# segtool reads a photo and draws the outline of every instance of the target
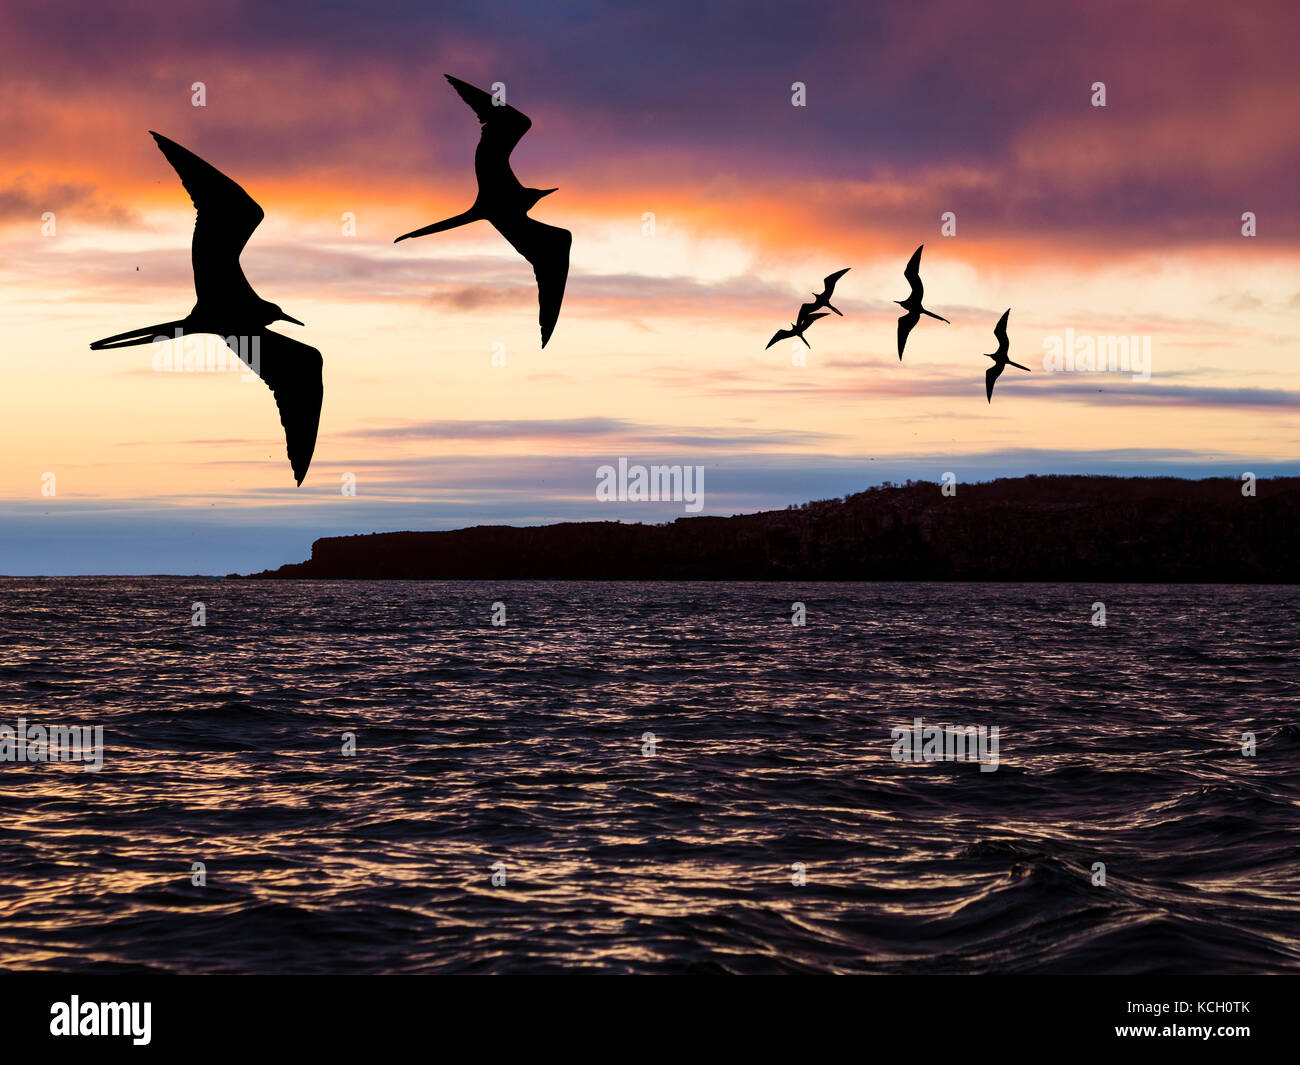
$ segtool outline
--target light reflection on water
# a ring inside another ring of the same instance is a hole
[[[0,965],[12,969],[222,971],[1093,971],[1300,971],[1295,834],[1300,803],[1295,589],[1197,586],[231,582],[178,579],[0,580],[0,723],[103,724],[105,769],[0,763]],[[1000,769],[892,762],[890,729],[919,717],[929,723],[1000,726]],[[1240,756],[1241,733],[1258,735],[1257,757]],[[1107,603],[1107,627],[1088,624],[1096,599]],[[807,627],[790,625],[791,602],[807,604]],[[493,601],[507,603],[507,626],[490,625]],[[207,627],[189,626],[194,601],[206,604]],[[191,885],[191,862],[206,863],[207,886]],[[357,734],[357,757],[340,755],[343,733]],[[490,884],[493,862],[506,863],[506,886]],[[807,884],[791,884],[793,862],[805,863]],[[1106,888],[1091,883],[1097,861],[1107,866]],[[643,733],[655,733],[656,754],[642,756]]]

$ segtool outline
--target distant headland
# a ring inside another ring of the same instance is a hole
[[[1263,583],[1296,583],[1300,578],[1300,477],[1232,480],[1090,476],[1029,476],[945,487],[931,482],[888,483],[844,498],[791,506],[784,510],[725,517],[684,517],[662,525],[597,521],[528,527],[482,526],[452,531],[404,532],[320,538],[313,543],[311,559],[244,579],[578,579],[601,580],[938,580]]]

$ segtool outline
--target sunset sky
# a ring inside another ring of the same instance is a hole
[[[1300,177],[1300,15],[1293,3],[693,4],[363,3],[181,5],[153,0],[73,4],[15,2],[0,9],[0,350],[7,370],[0,409],[0,573],[247,572],[305,558],[318,535],[583,519],[671,520],[683,504],[598,503],[596,468],[628,461],[703,465],[706,515],[766,509],[953,470],[960,482],[1027,473],[1298,474]],[[303,487],[295,488],[270,390],[233,374],[155,372],[151,346],[92,353],[90,340],[181,317],[191,308],[193,207],[147,130],[175,139],[241,183],[267,213],[241,260],[256,291],[307,324],[276,327],[323,352],[326,393],[316,453]],[[532,215],[575,234],[566,299],[552,341],[540,350],[533,272],[487,223],[394,246],[393,237],[468,207],[479,124],[441,75],[505,89],[534,125],[512,157],[524,185],[559,188]],[[1044,343],[1064,333],[1150,336],[1152,375],[1044,372]],[[834,302],[846,315],[814,324],[805,366],[793,363],[791,342],[763,347],[832,271],[848,266]],[[927,306],[953,322],[921,321],[900,364],[894,338],[906,259],[922,243]],[[1004,373],[990,406],[983,391],[994,322],[1010,306],[1011,357],[1034,368]],[[956,236],[940,235],[943,213],[956,213]],[[1243,213],[1254,212],[1258,236],[1242,236]],[[807,107],[792,106],[793,83],[805,83]],[[204,82],[207,106],[192,106],[193,83]],[[1106,107],[1093,107],[1093,83],[1105,83]]]

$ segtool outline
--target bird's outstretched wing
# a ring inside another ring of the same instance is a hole
[[[798,335],[794,330],[781,329],[776,332],[765,348],[765,350],[784,339],[792,338]]]
[[[910,332],[919,321],[920,313],[910,312],[898,318],[897,338],[899,359],[902,359],[905,345]]]
[[[493,223],[501,234],[533,267],[538,286],[539,318],[543,349],[549,339],[558,319],[567,280],[572,234],[568,230],[547,225],[534,219],[521,215],[518,220],[505,223]]]
[[[1007,325],[1010,309],[1008,309],[1001,317],[995,326],[994,331],[995,336],[999,342],[999,353],[1005,355],[1009,348],[1009,340],[1007,332]]]
[[[301,485],[310,464],[316,442],[323,395],[322,358],[318,350],[284,335],[266,330],[255,336],[259,347],[248,352],[237,352],[270,388],[276,401],[285,435],[287,454],[297,483]]]
[[[239,184],[193,153],[158,133],[150,131],[158,146],[178,174],[196,209],[196,222],[192,244],[192,258],[196,294],[199,300],[257,299],[239,267],[239,257],[248,240],[265,215],[263,210]]]
[[[479,147],[476,151],[476,172],[485,164],[508,167],[508,157],[523,136],[531,127],[531,120],[511,105],[495,105],[491,94],[450,75],[443,75],[474,112],[482,125]]]
[[[916,249],[905,268],[904,275],[911,285],[911,297],[919,300],[923,295],[924,290],[919,273],[919,262],[923,248],[923,244]]]
[[[986,393],[988,401],[991,403],[991,397],[995,382],[1001,374],[1006,363],[996,362],[986,372]]]
[[[825,300],[829,300],[833,295],[835,286],[837,282],[842,276],[848,272],[850,268],[845,268],[827,276],[824,280],[824,289],[819,297]]]

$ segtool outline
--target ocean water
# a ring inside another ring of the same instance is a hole
[[[1227,973],[1300,971],[1300,769],[1299,590],[1289,587],[912,584],[613,584],[534,582],[269,582],[108,578],[0,580],[0,725],[102,725],[103,765],[0,762],[0,969],[84,972],[950,972]],[[891,728],[923,724],[998,727],[998,763],[895,761]],[[791,625],[793,602],[805,604],[806,626]],[[1105,603],[1107,626],[1092,625],[1095,602]],[[192,626],[193,603],[204,603],[206,626]],[[505,625],[492,625],[493,603],[504,603]]]

